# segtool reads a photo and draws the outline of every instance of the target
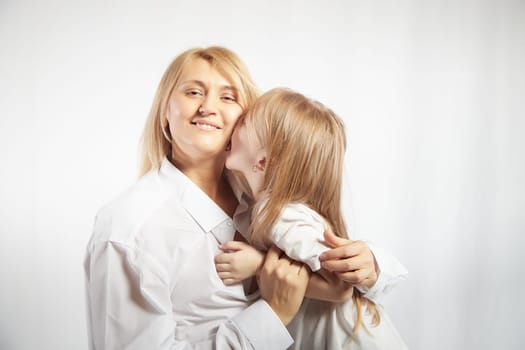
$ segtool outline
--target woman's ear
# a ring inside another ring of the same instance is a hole
[[[169,121],[170,109],[169,102],[165,110],[163,114],[164,114],[163,118],[162,119],[162,128],[164,129],[169,126]]]

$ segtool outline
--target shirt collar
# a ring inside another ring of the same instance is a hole
[[[166,158],[164,158],[161,165],[159,172],[160,179],[170,185],[176,192],[180,199],[181,204],[197,223],[205,232],[210,232],[219,225],[230,219],[228,215],[205,193],[183,173],[177,168]],[[221,241],[223,240],[216,237]]]

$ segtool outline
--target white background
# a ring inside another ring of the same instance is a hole
[[[386,298],[386,307],[411,349],[523,349],[525,345],[524,325],[525,263],[522,257],[525,246],[525,106],[525,1],[418,1],[255,1],[40,1],[0,0],[0,349],[87,349],[82,260],[97,209],[131,184],[136,179],[138,141],[156,86],[166,66],[177,53],[194,46],[223,45],[233,49],[247,64],[262,91],[277,86],[288,86],[326,103],[347,121],[349,142],[348,165],[349,192],[346,201],[354,234],[376,242],[397,256],[408,268],[410,276]]]

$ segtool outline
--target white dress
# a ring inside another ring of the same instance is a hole
[[[355,306],[352,299],[342,304],[338,304],[310,299],[305,299],[300,310],[288,328],[295,341],[290,349],[312,350],[327,349],[333,350],[340,349],[388,349],[395,350],[408,348],[383,308],[377,305],[381,318],[379,325],[373,327],[371,323],[372,318],[364,306],[361,311],[363,322],[366,328],[360,327],[356,335],[349,339],[355,324]],[[312,271],[320,270],[319,254],[329,249],[323,242],[323,234],[326,228],[324,219],[314,211],[305,205],[295,203],[288,205],[283,209],[280,217],[271,232],[270,240],[286,253],[290,258],[308,264]]]

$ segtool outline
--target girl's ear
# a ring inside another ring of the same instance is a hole
[[[264,172],[266,167],[266,150],[261,150],[261,151],[257,158],[257,162],[256,166],[259,171]]]

